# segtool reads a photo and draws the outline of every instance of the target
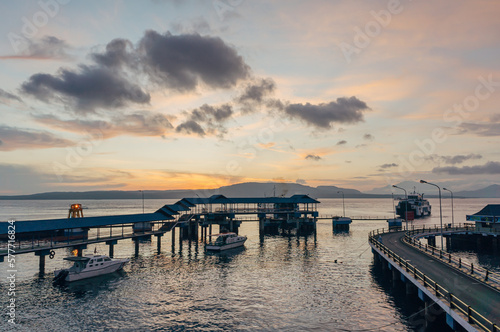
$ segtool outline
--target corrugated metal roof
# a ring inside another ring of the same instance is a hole
[[[111,225],[129,223],[169,220],[175,219],[170,215],[157,212],[154,213],[122,215],[108,216],[88,217],[64,219],[33,220],[29,221],[15,221],[16,233],[46,231],[62,229],[85,227],[93,227]],[[0,234],[7,234],[9,222],[0,222]]]

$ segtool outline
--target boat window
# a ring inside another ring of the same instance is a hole
[[[105,258],[104,261],[111,261],[111,259],[109,258]]]
[[[102,262],[103,260],[104,259],[101,258],[97,259],[97,262]]]

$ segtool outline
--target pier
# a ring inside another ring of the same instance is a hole
[[[425,305],[426,312],[437,305],[446,316],[446,323],[454,330],[461,328],[470,331],[482,330],[487,331],[500,331],[497,325],[500,315],[500,276],[469,264],[464,264],[442,248],[436,248],[428,243],[424,244],[418,240],[425,237],[432,238],[441,233],[441,227],[436,226],[419,229],[414,229],[398,231],[378,230],[371,232],[369,236],[369,242],[376,262],[389,271],[394,282],[402,281],[405,285],[408,294],[416,294]],[[449,236],[467,233],[472,235],[478,232],[472,225],[459,225],[455,227],[447,227],[442,231]]]
[[[135,256],[139,256],[139,241],[150,239],[153,235],[157,237],[158,252],[161,252],[161,239],[165,233],[171,232],[173,250],[176,242],[176,230],[178,230],[179,247],[183,240],[206,242],[209,236],[215,233],[214,227],[217,226],[217,232],[225,231],[238,233],[241,223],[250,219],[258,221],[260,234],[263,240],[263,234],[295,231],[297,235],[315,233],[318,214],[317,206],[320,202],[306,195],[296,195],[289,197],[245,198],[228,198],[222,195],[214,195],[207,198],[184,198],[173,204],[165,205],[153,213],[90,217],[78,217],[70,212],[72,218],[40,220],[0,222],[0,262],[3,262],[9,253],[17,255],[32,253],[39,257],[39,274],[44,275],[46,255],[53,259],[56,249],[71,248],[79,257],[89,244],[106,243],[109,247],[109,256],[114,257],[114,247],[119,240],[132,239],[135,243]]]

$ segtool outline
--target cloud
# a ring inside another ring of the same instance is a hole
[[[446,173],[452,175],[468,175],[491,174],[500,174],[500,162],[488,162],[483,165],[472,166],[456,167],[452,166],[448,167],[437,167],[433,169],[433,173]]]
[[[466,155],[446,156],[441,156],[445,163],[454,165],[463,163],[464,161],[477,159],[481,159],[482,157],[481,155],[475,154],[468,154],[470,155]]]
[[[347,141],[346,140],[342,140],[336,143],[338,144],[335,145],[343,145],[347,144]]]
[[[21,87],[22,92],[36,97],[40,100],[47,102],[62,99],[68,104],[72,105],[75,109],[84,112],[91,112],[98,108],[118,108],[129,105],[130,103],[147,104],[150,102],[150,95],[142,90],[138,85],[132,83],[123,76],[117,72],[104,67],[81,65],[78,71],[74,71],[65,69],[61,69],[56,76],[48,74],[38,74],[32,75],[28,81],[23,83]]]
[[[24,44],[21,54],[12,55],[0,56],[0,59],[43,59],[41,60],[50,59],[67,59],[71,57],[67,54],[67,50],[71,48],[69,46],[65,41],[53,36],[46,36],[41,39],[37,40],[23,38]]]
[[[106,45],[105,51],[102,53],[92,53],[91,58],[98,64],[105,67],[116,68],[120,67],[125,68],[129,67],[133,68],[137,66],[138,57],[135,53],[134,45],[128,40],[124,39],[114,39]]]
[[[316,161],[318,161],[322,159],[320,156],[311,154],[309,154],[303,159],[307,160],[310,159]]]
[[[264,78],[266,79],[261,79],[257,81],[246,85],[244,91],[237,99],[238,103],[254,102],[259,104],[264,102],[265,97],[269,96],[269,95],[273,94],[276,89],[276,85],[274,81],[270,78]]]
[[[188,134],[196,134],[200,136],[205,136],[206,134],[204,130],[197,122],[192,120],[189,120],[182,123],[178,126],[176,128],[176,132],[184,132]]]
[[[19,97],[4,90],[0,88],[0,103],[7,104],[12,100],[20,102],[22,102],[22,101]]]
[[[59,137],[51,133],[43,131],[38,131],[27,129],[16,128],[3,125],[0,125],[0,137],[2,144],[0,144],[0,151],[10,151],[20,149],[38,149],[73,146],[76,143]]]
[[[241,56],[237,53],[235,49],[229,46],[221,39],[217,37],[202,36],[195,34],[172,35],[169,31],[162,35],[149,29],[140,41],[137,50],[141,59],[141,63],[145,71],[153,81],[163,86],[180,91],[186,91],[193,90],[202,83],[212,88],[230,88],[234,86],[241,80],[248,78],[250,74],[250,69]]]
[[[296,179],[295,183],[296,182],[298,184],[306,185],[305,184],[307,183],[306,180],[302,179]]]
[[[448,164],[454,165],[456,164],[460,164],[468,160],[474,160],[481,159],[483,155],[475,154],[462,155],[450,156],[441,156],[434,154],[424,158],[428,160],[435,162],[442,162]]]
[[[399,165],[395,163],[385,163],[387,164],[383,164],[379,166],[379,171],[381,171],[391,168],[398,167]]]
[[[32,116],[40,123],[61,130],[98,135],[103,138],[109,138],[121,135],[142,136],[164,136],[168,134],[172,131],[173,127],[168,118],[164,114],[145,111],[138,111],[129,113],[117,115],[112,115],[109,119],[99,120],[84,120],[80,119],[74,120],[63,120],[51,115],[36,115]]]
[[[293,118],[298,118],[300,119],[309,125],[323,129],[331,129],[333,123],[342,123],[353,124],[363,121],[363,112],[371,109],[362,101],[353,96],[349,98],[342,97],[327,104],[324,103],[315,105],[309,103],[303,104],[290,104],[285,107],[286,114]]]
[[[368,133],[364,135],[363,134],[363,139],[366,140],[372,141],[374,140],[374,136]]]
[[[231,105],[225,104],[216,107],[206,104],[202,105],[202,106],[187,113],[188,115],[187,120],[179,125],[176,129],[177,132],[184,132],[190,134],[197,134],[200,136],[210,135],[223,136],[227,131],[224,125],[227,120],[230,119],[234,112]]]
[[[495,136],[500,136],[500,122],[489,122],[487,123],[462,123],[459,127],[462,133],[470,133],[474,134],[478,136],[488,137]]]
[[[86,65],[80,64],[77,69],[60,68],[55,75],[43,73],[34,74],[21,85],[21,91],[44,102],[64,101],[65,106],[84,112],[92,112],[99,108],[120,108],[133,104],[148,104],[150,100],[150,89],[166,88],[181,92],[192,91],[201,86],[213,88],[232,88],[241,80],[246,80],[250,75],[250,68],[236,50],[217,37],[202,36],[196,33],[190,34],[173,35],[169,32],[162,35],[149,29],[135,46],[127,39],[115,39],[108,43],[102,52],[94,52],[90,54],[93,64]],[[46,45],[51,44],[54,50],[62,47],[63,42],[54,37],[46,40]]]

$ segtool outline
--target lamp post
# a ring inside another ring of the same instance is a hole
[[[453,192],[450,190],[446,188],[443,188],[443,190],[449,191],[451,193],[451,197],[452,211],[452,227],[454,227],[454,214],[453,199]]]
[[[406,200],[405,205],[405,219],[404,217],[406,224],[406,229],[408,232],[408,228],[407,213],[408,199],[407,195],[407,191],[403,188],[399,187],[395,185],[392,186],[392,187],[402,190],[405,192],[405,196]]]
[[[431,183],[428,182],[424,180],[420,180],[420,183],[427,184],[437,187],[439,191],[439,196],[440,214],[440,218],[441,236],[441,251],[444,247],[443,246],[443,232],[442,217],[442,213],[441,194],[441,189],[438,185]]]
[[[142,194],[142,206],[143,214],[145,213],[144,210],[144,190],[139,190]]]
[[[342,194],[343,202],[343,217],[345,217],[345,204],[344,195],[343,191],[339,191],[336,193],[340,193]]]

